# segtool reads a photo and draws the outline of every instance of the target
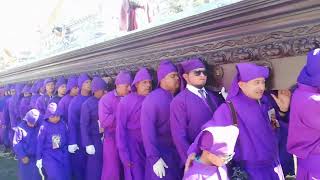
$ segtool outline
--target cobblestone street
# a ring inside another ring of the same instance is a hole
[[[3,148],[1,145],[0,150],[0,180],[17,180],[17,161],[13,159],[15,158],[9,153],[3,153]]]

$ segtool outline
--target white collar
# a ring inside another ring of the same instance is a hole
[[[201,93],[200,95],[199,90],[203,90],[205,92],[204,95],[205,93],[205,98],[206,98],[208,93],[207,92],[204,87],[200,89],[195,87],[196,86],[193,86],[189,84],[187,84],[186,87],[189,91],[193,93],[199,97],[202,98]]]

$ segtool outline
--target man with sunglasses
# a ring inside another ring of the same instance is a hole
[[[214,112],[218,107],[221,103],[218,97],[215,96],[212,92],[205,88],[207,80],[207,72],[205,66],[200,59],[195,58],[195,59],[188,60],[182,63],[182,67],[184,72],[183,77],[187,83],[186,88],[177,95],[172,101],[170,107],[170,123],[172,136],[173,140],[178,152],[181,159],[182,164],[186,161],[187,157],[187,151],[191,143],[195,140],[196,136],[200,133],[202,125],[203,125],[210,120]]]

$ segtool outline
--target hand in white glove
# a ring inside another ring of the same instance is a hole
[[[38,168],[39,169],[43,168],[42,167],[42,159],[40,159],[36,161],[36,165]]]
[[[88,145],[87,147],[86,145],[86,150],[87,154],[92,155],[96,154],[95,153],[95,147],[92,145]]]
[[[73,144],[68,146],[68,151],[71,153],[75,153],[76,150],[79,150],[79,148],[77,144]]]
[[[18,128],[16,127],[12,127],[12,129],[15,133],[16,132]]]
[[[165,177],[165,168],[168,168],[167,164],[166,164],[162,158],[160,158],[153,166],[153,170],[156,175],[160,178]]]

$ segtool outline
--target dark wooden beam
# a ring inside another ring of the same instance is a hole
[[[155,69],[160,59],[171,59],[176,62],[192,57],[201,57],[211,65],[216,65],[246,61],[256,61],[272,59],[278,59],[303,55],[320,42],[320,1],[314,0],[245,0],[234,4],[152,28],[136,32],[105,42],[35,62],[16,68],[0,71],[0,84],[3,84],[26,81],[53,76],[73,74],[96,71],[103,72],[111,76],[115,75],[119,70],[124,68],[133,71],[143,65]]]

